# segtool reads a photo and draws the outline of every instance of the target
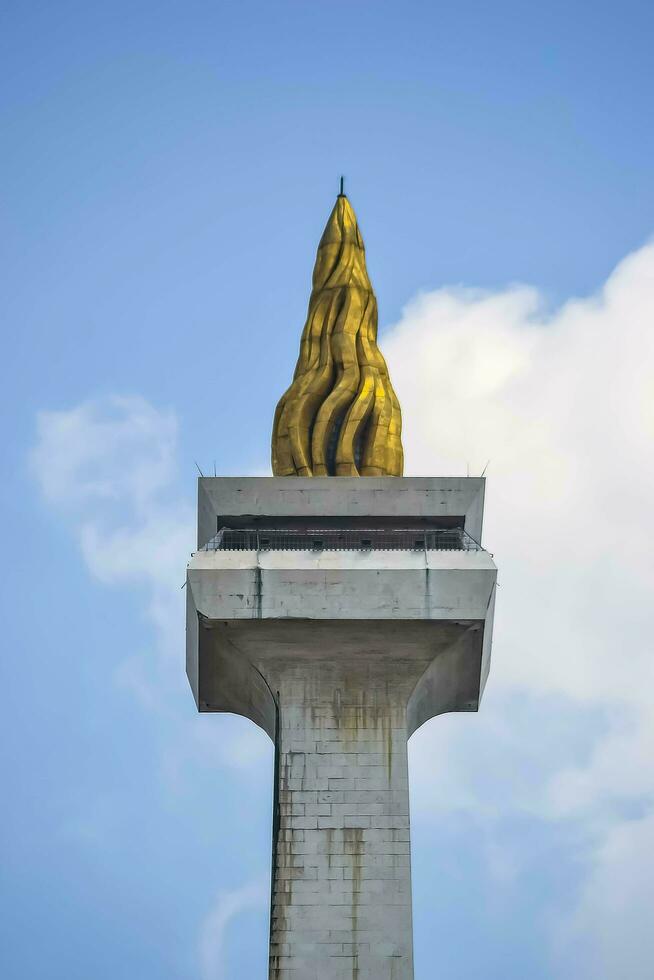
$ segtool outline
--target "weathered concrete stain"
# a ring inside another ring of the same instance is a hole
[[[257,563],[255,569],[254,592],[254,618],[261,619],[262,617],[262,600],[263,592],[262,571],[257,554]]]
[[[277,663],[281,709],[279,792],[280,827],[273,890],[270,969],[271,980],[296,973],[299,979],[324,965],[325,973],[336,980],[358,980],[373,975],[381,980],[412,980],[412,970],[406,736],[403,731],[405,708],[394,700],[402,677],[361,663],[354,670],[332,665],[320,671],[307,672],[299,663]]]
[[[359,976],[358,936],[359,912],[359,902],[361,890],[363,854],[364,849],[363,832],[362,828],[344,828],[343,835],[345,844],[350,846],[352,861],[352,898],[351,905],[352,939],[354,950],[352,966],[352,980],[358,980]]]

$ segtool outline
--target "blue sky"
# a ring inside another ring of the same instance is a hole
[[[647,978],[654,970],[643,907],[650,901],[654,844],[651,711],[643,695],[652,681],[645,612],[652,567],[642,545],[650,528],[652,408],[653,221],[651,3],[387,3],[5,3],[0,14],[3,233],[2,496],[7,563],[2,601],[4,626],[0,916],[0,969],[6,980],[183,980],[265,977],[272,757],[266,737],[238,718],[196,718],[183,671],[182,581],[192,536],[196,460],[207,473],[266,473],[273,407],[292,375],[317,243],[343,173],[366,240],[369,268],[379,300],[382,343],[404,408],[408,473],[477,473],[490,456],[487,536],[502,570],[492,682],[480,717],[439,718],[416,736],[412,750],[416,980],[486,978]]]

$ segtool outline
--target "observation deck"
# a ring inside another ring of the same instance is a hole
[[[187,671],[199,711],[232,711],[246,715],[275,737],[275,707],[261,675],[266,676],[266,661],[284,649],[286,655],[334,660],[365,648],[366,656],[414,661],[416,696],[409,705],[409,732],[440,711],[477,709],[489,667],[496,573],[492,555],[481,546],[484,480],[475,478],[203,478],[199,480],[198,548],[187,567]]]

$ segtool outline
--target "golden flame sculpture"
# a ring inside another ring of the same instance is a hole
[[[313,276],[313,286],[293,382],[277,404],[272,435],[272,466],[275,476],[402,476],[401,407],[391,384],[385,361],[377,345],[377,304],[367,272],[364,246],[354,211],[343,192],[338,197],[319,244]]]

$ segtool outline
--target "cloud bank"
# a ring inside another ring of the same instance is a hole
[[[500,844],[503,824],[520,814],[574,826],[584,876],[562,923],[553,913],[551,933],[558,976],[644,979],[654,973],[646,910],[654,905],[654,714],[652,707],[654,660],[649,624],[654,586],[652,491],[654,487],[654,244],[627,256],[597,295],[550,311],[536,289],[517,286],[493,293],[447,288],[418,295],[384,340],[384,350],[403,409],[407,474],[479,475],[488,462],[485,545],[496,552],[500,571],[493,664],[486,700],[478,719],[437,719],[415,736],[412,747],[415,812],[439,817],[463,810],[489,835],[489,858],[516,871],[516,852]],[[572,969],[570,956],[584,954]]]

